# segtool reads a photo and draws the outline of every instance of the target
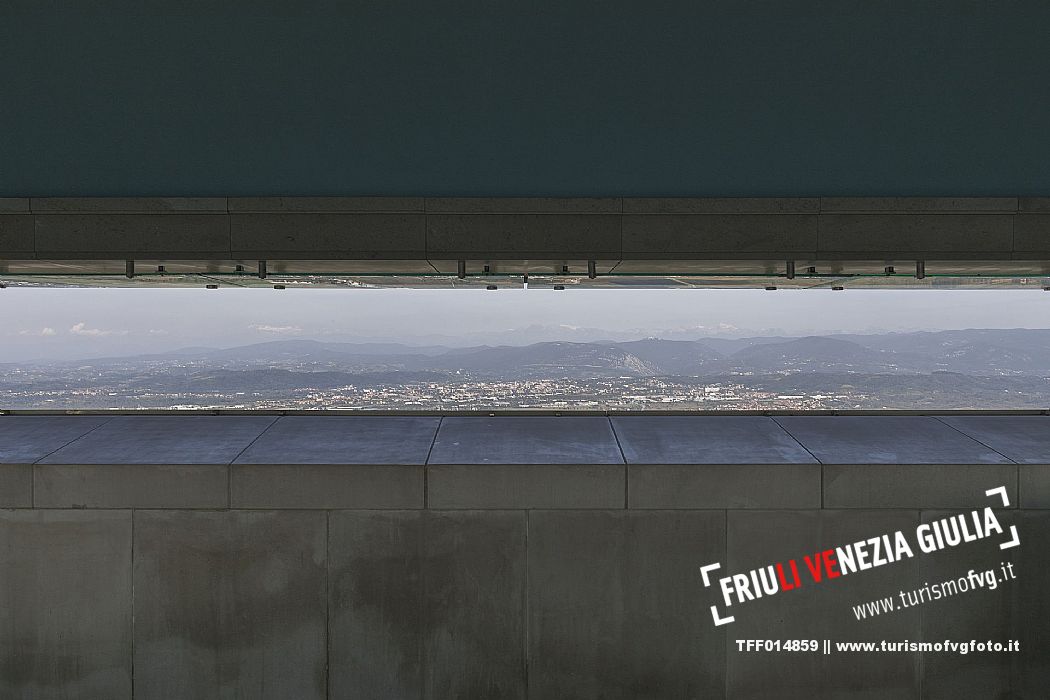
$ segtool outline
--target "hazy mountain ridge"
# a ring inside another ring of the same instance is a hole
[[[978,376],[1019,375],[1050,376],[1050,330],[1037,329],[969,330],[883,334],[688,340],[650,338],[620,342],[542,342],[529,345],[481,346],[466,348],[403,345],[396,343],[335,343],[301,339],[274,341],[222,349],[191,348],[162,354],[45,364],[105,372],[138,366],[174,366],[234,371],[268,369],[282,369],[298,372],[332,371],[345,374],[422,373],[437,377],[447,374],[500,378],[635,376],[639,377],[803,373],[926,374],[940,370]]]

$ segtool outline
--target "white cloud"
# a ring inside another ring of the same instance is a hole
[[[107,336],[124,336],[130,333],[126,330],[107,330],[87,328],[85,322],[81,322],[76,324],[69,329],[69,333],[75,335],[98,337]]]
[[[253,324],[249,326],[249,328],[261,333],[282,334],[297,334],[303,331],[302,327],[294,326],[276,326],[261,324]]]
[[[57,335],[56,331],[53,328],[45,327],[38,331],[34,330],[20,330],[17,335],[24,336],[31,336],[48,337]]]

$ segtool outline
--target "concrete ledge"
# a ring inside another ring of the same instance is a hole
[[[78,439],[109,421],[111,417],[95,416],[4,416],[0,421],[0,463],[33,463]]]
[[[83,465],[38,465],[34,469],[34,506],[40,508],[220,508],[229,506],[228,466],[223,465],[145,465],[141,464]]]
[[[0,508],[23,508],[32,507],[33,475],[33,468],[31,464],[0,464]]]
[[[70,465],[107,464],[128,464],[225,465],[231,462],[278,419],[272,416],[220,416],[123,415],[111,418],[102,425],[42,459],[40,463]]]
[[[973,415],[969,416],[942,416],[937,419],[1017,463],[1050,464],[1050,416],[1039,415],[1025,416],[1000,416]]]
[[[624,465],[552,465],[542,464],[522,465],[488,464],[484,465],[432,465],[427,468],[428,508],[445,509],[623,508],[625,503]]]
[[[362,465],[234,465],[230,469],[231,508],[294,509],[415,509],[424,507],[424,468],[419,466]]]
[[[285,416],[278,420],[242,452],[234,462],[238,464],[259,464],[282,465],[311,464],[346,465],[423,465],[433,444],[440,420],[438,416],[327,416],[320,420],[307,416]]]
[[[610,419],[626,461],[632,464],[686,465],[771,464],[779,465],[798,463],[817,464],[816,459],[772,418],[765,416],[617,416]]]
[[[716,465],[642,465],[630,464],[627,469],[628,489],[628,507],[638,509],[821,508],[821,467],[817,464],[778,464],[764,465],[742,464]]]
[[[1016,508],[1018,501],[1018,466],[1011,464],[973,464],[957,465],[935,464],[865,464],[861,465],[824,465],[824,508],[971,508],[997,504],[985,496],[985,490],[1006,485],[1012,508]]]
[[[540,464],[564,465],[569,464],[623,464],[623,458],[609,419],[601,416],[559,416],[481,417],[450,416],[443,419],[428,460],[428,464],[503,464],[507,465]]]

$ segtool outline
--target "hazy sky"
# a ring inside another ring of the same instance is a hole
[[[1025,290],[843,290],[614,290],[461,290],[357,289],[353,290],[55,289],[6,288],[0,291],[0,362],[50,358],[63,359],[158,352],[189,346],[227,347],[287,338],[311,338],[344,342],[390,340],[421,344],[524,344],[555,339],[584,340],[662,335],[681,338],[707,335],[800,334],[987,328],[1050,328],[1050,293]]]

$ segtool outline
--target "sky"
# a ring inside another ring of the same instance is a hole
[[[351,290],[15,288],[0,289],[0,362],[133,355],[200,346],[227,347],[291,338],[347,342],[393,341],[417,345],[518,345],[551,340],[624,340],[652,336],[681,339],[707,336],[796,335],[988,328],[1050,328],[1050,294],[1035,290],[775,290],[698,290],[694,289],[584,290],[517,289],[483,290],[355,289]]]

